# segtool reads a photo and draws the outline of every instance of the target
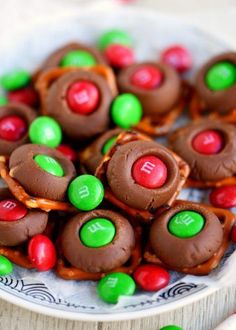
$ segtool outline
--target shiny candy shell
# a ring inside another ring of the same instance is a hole
[[[155,156],[150,155],[148,156],[144,156],[138,159],[134,164],[132,168],[132,175],[135,182],[141,186],[152,189],[158,188],[163,186],[165,183],[167,179],[167,168],[163,161],[157,157]]]
[[[120,273],[115,273],[109,274],[102,278],[99,282],[97,288],[97,292],[100,298],[107,303],[116,304],[121,296],[130,296],[134,294],[136,287],[135,283],[131,276],[128,275],[124,273]]]
[[[31,79],[30,74],[26,71],[21,69],[17,69],[2,76],[0,80],[2,86],[5,90],[10,91],[19,89],[28,85]]]
[[[38,105],[38,95],[36,91],[31,86],[27,86],[27,87],[9,92],[7,96],[9,101],[10,102],[15,103],[19,103],[27,105],[34,108],[35,107]]]
[[[127,129],[131,128],[133,126],[137,125],[140,121],[142,117],[142,106],[138,98],[134,95],[130,93],[123,93],[125,94],[121,94],[115,98],[111,107],[111,116],[114,123],[118,126],[122,128]]]
[[[31,123],[29,130],[29,137],[32,143],[36,144],[45,145],[49,147],[54,148],[58,146],[61,142],[62,138],[62,131],[60,126],[57,122],[57,121],[50,117],[46,116],[42,116],[37,118]]]
[[[161,85],[163,78],[163,73],[157,68],[152,65],[143,65],[134,72],[130,79],[131,83],[135,86],[146,90],[151,90],[157,88]]]
[[[36,269],[40,271],[47,271],[51,269],[55,266],[57,257],[56,256],[56,250],[54,245],[50,239],[46,236],[41,234],[34,236],[30,241],[28,247],[28,256],[31,262]]]
[[[108,46],[105,51],[105,56],[110,65],[115,68],[120,69],[130,65],[134,63],[135,59],[133,50],[127,46],[115,44],[111,44],[113,45]]]
[[[216,207],[225,208],[231,208],[236,206],[236,186],[222,186],[224,187],[220,187],[216,188],[210,193],[209,198],[211,204]]]
[[[75,162],[77,158],[77,155],[75,150],[70,146],[66,144],[62,144],[58,146],[57,149],[58,150],[62,153],[70,160],[73,162]]]
[[[167,48],[161,55],[161,60],[165,63],[171,66],[179,72],[179,73],[183,73],[191,69],[192,65],[192,58],[191,54],[188,50],[188,49],[180,45],[175,45]]]
[[[68,196],[69,200],[74,206],[80,210],[84,211],[88,211],[93,209],[97,207],[102,201],[104,196],[104,189],[103,185],[99,179],[92,175],[85,174],[79,176],[73,180],[70,184],[68,188]]]
[[[10,260],[9,260],[4,256],[0,255],[0,276],[5,276],[11,274],[13,270],[13,266]]]
[[[84,81],[78,81],[72,84],[68,89],[66,97],[68,105],[71,110],[72,111],[81,115],[88,115],[95,111],[96,111],[97,108],[99,103],[100,97],[100,93],[97,86],[92,82],[83,80]]]
[[[6,116],[2,118],[0,118],[0,139],[13,142],[20,140],[26,133],[27,131],[27,125],[25,121],[20,117],[16,115],[9,115],[11,116]]]
[[[21,219],[27,215],[27,209],[23,204],[16,200],[12,199],[7,199],[0,201],[0,221],[16,221]]]
[[[219,153],[222,150],[223,146],[223,139],[220,133],[214,130],[206,130],[199,133],[193,138],[192,142],[192,146],[194,150],[201,154],[203,154],[210,155]]]
[[[96,65],[96,61],[97,62],[93,55],[87,51],[81,50],[75,50],[66,54],[63,58],[60,64],[60,66],[65,67],[71,66],[78,67],[87,67],[91,66]]]
[[[8,102],[8,100],[6,96],[0,95],[0,106],[6,105]]]
[[[114,30],[109,30],[100,36],[98,43],[100,49],[104,50],[105,49],[110,45],[113,44],[118,44],[128,46],[132,46],[132,40],[128,33],[126,31],[117,29],[112,29]]]
[[[236,66],[232,63],[226,61],[222,61],[215,64],[209,69],[205,76],[205,79],[207,87],[211,90],[215,91],[219,91],[227,89],[231,87],[235,84],[236,80]]]
[[[167,270],[161,267],[155,265],[147,264],[146,265],[142,265],[137,268],[133,276],[135,280],[139,287],[146,291],[157,291],[165,287],[169,284],[170,279],[170,275]]]

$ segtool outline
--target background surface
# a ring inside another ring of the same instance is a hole
[[[50,330],[54,329],[63,330],[81,329],[82,330],[145,330],[158,330],[161,326],[169,324],[175,324],[183,327],[184,330],[213,330],[215,326],[236,309],[236,288],[230,288],[222,290],[211,296],[201,301],[170,313],[166,313],[159,316],[141,320],[112,323],[87,323],[67,321],[44,316],[30,312],[0,300],[0,330],[24,330],[32,329],[39,330]],[[138,0],[131,3],[135,5],[150,7],[158,11],[177,15],[188,21],[222,37],[236,47],[236,40],[235,36],[236,26],[236,0],[181,0],[177,1],[171,0]],[[100,0],[33,0],[29,1],[21,0],[0,0],[1,7],[0,14],[0,45],[10,38],[13,30],[18,30],[32,23],[63,9],[64,13],[71,8],[75,10],[81,10],[79,4],[90,1],[99,2]]]

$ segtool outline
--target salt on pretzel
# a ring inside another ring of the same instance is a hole
[[[73,67],[55,68],[47,70],[40,75],[39,76],[36,82],[35,87],[39,94],[40,98],[41,106],[41,110],[42,114],[47,114],[46,107],[46,98],[47,92],[51,85],[55,81],[67,73],[74,72],[81,70],[86,71],[93,72],[103,77],[107,82],[114,97],[119,93],[117,89],[115,76],[111,68],[107,66],[101,64],[95,66],[79,68]]]
[[[103,183],[105,188],[105,198],[114,205],[120,208],[130,215],[145,222],[151,221],[154,217],[154,213],[146,210],[140,210],[129,206],[124,203],[118,199],[116,197],[108,186],[107,184],[106,173],[109,161],[113,155],[117,150],[120,146],[133,141],[153,141],[145,135],[138,133],[134,131],[126,131],[128,132],[121,133],[118,137],[114,146],[110,150],[104,157],[101,163],[98,167],[95,174]],[[178,165],[180,174],[180,180],[179,184],[175,193],[172,197],[166,204],[166,206],[170,206],[174,201],[177,197],[183,186],[189,174],[190,170],[188,165],[176,154],[172,150],[170,152],[176,161]]]
[[[217,208],[199,203],[194,203],[205,207],[210,211],[214,213],[219,219],[221,223],[223,230],[223,239],[220,247],[216,253],[207,261],[194,267],[186,268],[180,269],[182,268],[176,268],[174,269],[169,267],[165,264],[156,256],[151,247],[149,242],[146,247],[144,254],[144,260],[151,263],[183,273],[195,275],[206,275],[208,274],[219,265],[220,261],[222,258],[228,247],[230,240],[231,231],[233,227],[236,222],[236,216],[231,212],[227,210],[223,209]],[[188,203],[187,201],[177,200],[173,206],[184,203]]]
[[[24,204],[28,208],[32,209],[34,208],[38,208],[46,212],[52,211],[53,210],[71,212],[76,212],[75,208],[69,203],[65,202],[56,201],[38,197],[30,196],[20,184],[19,182],[12,177],[8,165],[8,159],[4,156],[0,156],[0,177],[4,180],[13,196],[19,201]]]
[[[65,260],[62,255],[58,260],[55,271],[58,276],[64,279],[69,280],[99,280],[107,274],[102,272],[98,273],[94,273],[86,272],[70,265],[67,265]],[[141,227],[134,227],[135,239],[135,245],[133,250],[132,250],[130,259],[128,260],[128,264],[114,269],[107,273],[120,272],[130,274],[132,274],[141,262],[142,254],[142,239],[141,241],[142,235],[142,231]]]

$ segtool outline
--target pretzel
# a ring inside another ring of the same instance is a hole
[[[155,136],[161,136],[167,134],[172,126],[180,115],[181,115],[185,108],[188,103],[188,101],[190,97],[191,89],[190,85],[186,82],[182,82],[182,95],[180,100],[177,105],[174,106],[167,114],[161,115],[157,115],[154,120],[149,116],[144,116],[140,122],[133,128],[139,131],[148,135]]]
[[[130,207],[118,199],[116,197],[108,186],[106,177],[106,173],[109,161],[113,155],[117,150],[120,146],[130,142],[139,140],[144,141],[152,141],[152,139],[142,134],[138,133],[134,131],[126,131],[128,132],[121,133],[118,137],[114,146],[110,150],[104,157],[101,163],[98,167],[95,174],[103,183],[105,188],[105,198],[114,205],[123,210],[128,214],[137,219],[143,220],[145,222],[149,222],[154,218],[155,214],[147,210],[142,210]],[[183,186],[188,176],[190,171],[189,167],[178,155],[171,151],[170,151],[172,155],[175,159],[178,165],[180,174],[180,180],[179,184],[175,193],[172,197],[166,204],[166,206],[170,206],[177,197]]]
[[[216,112],[212,113],[207,113],[207,110],[204,103],[200,98],[196,91],[192,93],[192,96],[189,103],[189,112],[192,119],[193,120],[197,120],[202,118],[203,116],[214,120],[216,119],[221,120],[228,123],[235,124],[236,124],[236,109],[231,110],[230,113],[224,115]]]
[[[54,81],[55,81],[65,74],[71,72],[75,72],[79,70],[93,72],[103,77],[107,82],[111,90],[114,97],[117,95],[118,91],[117,89],[115,77],[113,72],[111,68],[104,65],[97,65],[95,66],[81,68],[72,67],[56,68],[47,70],[40,75],[39,76],[37,81],[35,87],[39,94],[40,98],[41,106],[41,110],[42,114],[46,114],[47,113],[46,108],[46,98],[47,92],[50,87]]]
[[[17,265],[27,269],[33,269],[34,267],[21,247],[14,247],[0,246],[0,255],[4,256]]]
[[[68,280],[99,280],[107,274],[115,272],[121,272],[129,274],[132,274],[136,268],[137,268],[141,261],[141,255],[142,257],[141,248],[141,243],[142,231],[141,227],[134,227],[135,239],[135,246],[131,253],[131,256],[128,262],[130,265],[124,265],[113,270],[107,273],[99,272],[101,273],[94,273],[86,272],[70,265],[66,265],[65,259],[61,256],[59,258],[55,270],[57,275],[62,278]]]
[[[222,258],[228,247],[230,240],[231,231],[233,227],[236,222],[236,216],[231,212],[227,210],[223,209],[217,208],[199,203],[195,203],[203,206],[216,215],[219,219],[222,225],[223,231],[223,238],[222,243],[219,249],[210,259],[203,263],[194,267],[180,269],[179,267],[174,269],[171,267],[171,270],[174,270],[183,273],[195,275],[206,275],[208,274],[219,265],[220,261]],[[156,256],[151,247],[148,241],[144,254],[144,259],[148,262],[153,263],[166,268],[170,268],[165,264]],[[174,202],[174,206],[183,203],[189,203],[186,201],[178,200]]]
[[[0,177],[4,180],[13,196],[22,203],[28,208],[32,209],[37,208],[41,209],[46,212],[53,210],[71,212],[76,212],[76,210],[70,203],[51,200],[43,198],[36,197],[34,196],[30,196],[20,184],[18,181],[11,177],[11,174],[8,165],[8,159],[4,156],[0,156]]]
[[[188,178],[184,186],[186,188],[194,188],[203,189],[219,187],[224,186],[229,186],[236,185],[236,176],[232,176],[234,177],[228,177],[221,180],[215,181],[216,182],[210,181],[200,181],[190,178]]]

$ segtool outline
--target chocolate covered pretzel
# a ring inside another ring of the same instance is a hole
[[[235,215],[229,211],[215,208],[198,203],[194,203],[186,201],[176,201],[173,206],[165,211],[155,219],[150,230],[149,239],[149,243],[144,254],[144,259],[149,262],[161,265],[179,272],[196,275],[205,275],[209,273],[217,267],[229,244],[231,232],[236,220]]]
[[[16,149],[11,155],[9,161],[3,157],[0,158],[0,175],[7,185],[12,194],[21,202],[29,208],[40,208],[46,211],[54,210],[73,211],[74,209],[66,200],[66,196],[67,188],[70,182],[75,175],[75,169],[73,163],[65,156],[60,152],[54,149],[39,145],[27,144]],[[29,172],[31,176],[29,180]]]
[[[108,129],[110,123],[109,110],[113,97],[117,94],[115,79],[111,69],[101,65],[95,67],[79,69],[73,68],[59,68],[48,71],[41,75],[36,85],[40,95],[42,107],[42,113],[51,116],[59,122],[65,134],[70,138],[77,140],[82,140],[90,138],[103,132]]]
[[[103,277],[106,273],[119,272],[130,274],[137,268],[141,261],[141,245],[142,229],[138,226],[131,227],[123,216],[117,212],[106,210],[97,210],[83,214],[80,214],[71,219],[66,225],[64,230],[62,230],[58,243],[60,254],[56,268],[56,274],[60,277],[67,280],[98,280]],[[110,221],[116,226],[117,230],[113,238],[114,240],[114,247],[112,242],[100,247],[86,247],[79,236],[81,231],[83,228],[82,224],[88,224],[86,229],[90,228],[96,237],[96,232],[105,232],[107,228],[104,228],[100,222],[90,223],[89,222],[95,219],[99,221],[101,216]],[[78,243],[81,249],[76,250],[76,254],[72,252],[71,245],[78,246]],[[65,257],[64,254],[74,263],[75,261],[77,266],[73,266]],[[120,248],[121,241],[126,240],[123,245],[127,248]],[[74,242],[71,241],[71,237],[75,238]],[[77,261],[82,268],[78,266]],[[71,244],[67,244],[68,240]]]
[[[137,129],[149,135],[159,136],[167,133],[175,121],[182,112],[186,103],[188,91],[187,85],[181,82],[179,77],[175,70],[168,65],[162,63],[148,62],[133,64],[122,70],[118,75],[117,81],[120,92],[125,93],[131,93],[136,95],[139,99],[143,108],[143,118],[136,128]]]
[[[202,120],[178,129],[171,135],[169,140],[171,148],[189,164],[191,170],[189,179],[186,184],[187,186],[196,187],[206,187],[226,185],[230,185],[235,184],[236,162],[236,130],[234,126],[229,124],[214,120]]]
[[[168,149],[146,137],[132,131],[122,134],[118,137],[115,144],[105,156],[96,171],[96,175],[103,183],[105,187],[105,197],[112,203],[134,217],[147,221],[151,220],[158,208],[167,205],[171,205],[180,191],[189,173],[188,165],[180,158]]]
[[[192,96],[189,108],[192,119],[198,119],[208,114],[211,118],[218,118],[224,121],[235,123],[236,119],[235,111],[236,107],[236,99],[235,95],[236,87],[236,52],[228,52],[215,56],[205,63],[200,69],[197,74],[194,88],[195,91]]]
[[[84,149],[79,152],[80,167],[81,167],[82,172],[86,173],[90,173],[94,174],[103,157],[105,153],[107,153],[115,142],[115,141],[118,136],[123,130],[120,128],[115,128],[104,133],[100,136],[88,146]]]

